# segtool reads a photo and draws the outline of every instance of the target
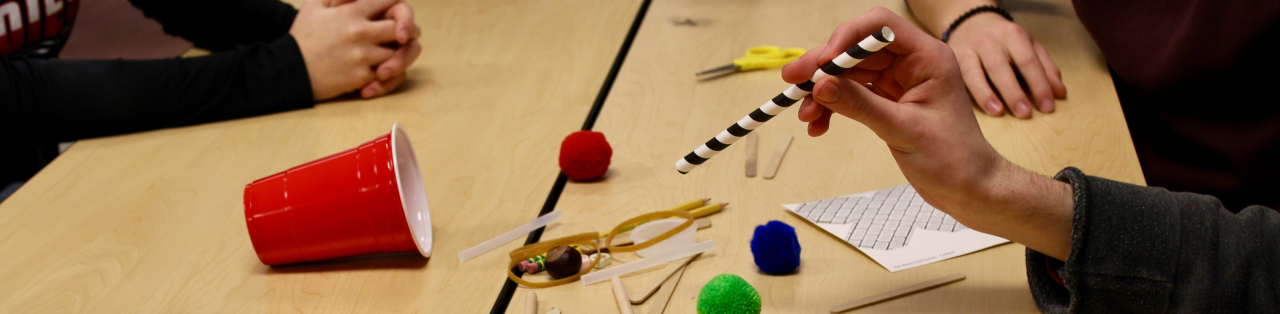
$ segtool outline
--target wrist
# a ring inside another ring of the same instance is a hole
[[[997,6],[991,5],[984,5],[969,9],[958,16],[948,25],[939,38],[944,42],[948,42],[958,29],[967,24],[984,23],[990,24],[998,22],[992,17],[998,17],[1005,22],[1012,23],[1013,19],[1009,12]]]
[[[970,217],[974,225],[965,224],[977,230],[1017,242],[1052,257],[1064,260],[1070,248],[1071,225],[1074,212],[1074,203],[1072,187],[1066,183],[1025,170],[1005,160],[999,173],[992,176],[992,181],[985,185],[986,191],[978,192],[977,202],[968,205],[972,209],[966,212],[977,213],[976,217]]]
[[[907,3],[913,14],[921,23],[931,31],[934,36],[941,37],[942,33],[946,31],[951,23],[967,11],[973,8],[986,5],[998,5],[997,1],[993,0],[908,0]]]
[[[950,34],[948,44],[958,41],[963,41],[973,37],[971,34],[978,32],[995,30],[1013,22],[1003,18],[1001,15],[993,12],[982,12],[976,14],[957,26],[955,29],[952,29]]]

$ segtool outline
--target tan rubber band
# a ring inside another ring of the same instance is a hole
[[[686,211],[660,211],[639,216],[628,220],[613,229],[610,234],[606,239],[606,248],[611,252],[631,252],[647,248],[670,238],[693,225],[694,221],[693,215]],[[628,226],[641,222],[668,218],[673,217],[685,218],[686,221],[674,228],[648,241],[627,246],[621,247],[612,245],[612,240]]]
[[[589,267],[581,270],[575,275],[547,282],[536,283],[527,281],[515,275],[512,270],[522,261],[544,253],[554,247],[564,245],[576,244],[580,247],[587,247],[596,248],[595,240],[598,238],[598,233],[592,232],[588,232],[566,237],[535,243],[516,249],[509,254],[512,260],[508,267],[508,278],[521,285],[532,288],[543,288],[556,286],[571,282],[576,281],[583,275],[590,272],[593,268]],[[591,258],[591,265],[595,265],[598,261],[598,258]]]

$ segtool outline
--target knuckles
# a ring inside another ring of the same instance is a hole
[[[1019,39],[1028,39],[1029,35],[1025,32],[1027,31],[1019,25],[1015,23],[1009,22],[998,28],[997,31],[1000,35],[1007,37],[1011,37]]]

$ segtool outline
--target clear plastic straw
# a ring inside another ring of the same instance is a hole
[[[557,210],[549,213],[507,232],[458,253],[458,257],[459,261],[465,261],[475,257],[522,236],[526,235],[536,229],[544,226],[556,220],[561,217],[561,213]]]
[[[616,266],[593,272],[582,276],[581,280],[584,285],[590,285],[599,282],[608,280],[613,277],[617,277],[672,261],[708,251],[715,248],[714,241],[710,240],[682,248],[676,248],[659,255],[645,258]]]

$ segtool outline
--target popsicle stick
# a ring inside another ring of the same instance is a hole
[[[669,263],[663,269],[659,271],[655,277],[642,288],[634,293],[631,297],[631,304],[636,305],[644,303],[666,282],[678,271],[679,271],[694,259],[701,255],[696,254],[687,258]]]
[[[614,295],[621,314],[634,314],[632,305],[627,298],[627,292],[620,278],[621,277],[612,277],[611,279]]]
[[[700,218],[695,220],[695,223],[697,227],[697,230],[708,228],[711,226],[711,222],[709,218]]]
[[[669,279],[665,281],[657,293],[657,296],[651,302],[649,310],[649,314],[662,314],[665,310],[666,305],[674,292],[676,286],[681,278],[684,271],[688,267],[686,266],[682,267]]]
[[[755,177],[757,172],[758,144],[758,137],[756,133],[750,133],[745,138],[745,151],[746,155],[745,160],[745,177]]]
[[[782,160],[793,139],[793,136],[786,133],[775,150],[773,155],[763,174],[763,179],[770,179],[774,178]]]
[[[919,292],[940,286],[963,280],[967,277],[963,274],[953,274],[944,277],[887,292],[872,296],[863,298],[847,303],[836,306],[830,309],[830,313],[839,313],[890,300]]]
[[[538,305],[537,296],[534,291],[529,291],[526,297],[526,301],[525,314],[537,314]]]

